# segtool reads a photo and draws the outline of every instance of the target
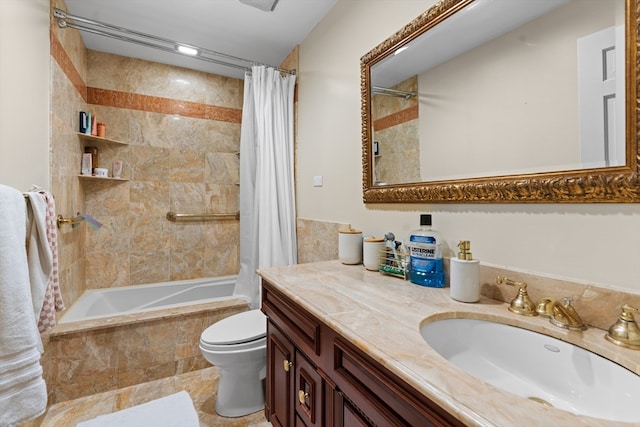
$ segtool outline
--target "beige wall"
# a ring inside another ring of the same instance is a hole
[[[33,183],[45,189],[49,186],[49,0],[1,0],[0,5],[0,178],[0,182],[26,192]]]
[[[472,205],[466,204],[365,205],[362,201],[362,172],[361,163],[359,58],[431,5],[433,1],[396,1],[338,0],[336,6],[300,46],[299,101],[299,119],[297,163],[297,188],[298,216],[305,218],[350,223],[366,232],[379,233],[392,230],[398,236],[404,236],[418,225],[419,212],[434,213],[434,226],[442,232],[449,247],[453,249],[459,240],[471,239],[474,256],[483,262],[541,274],[562,277],[606,287],[620,288],[640,293],[640,205],[598,204],[583,205],[533,204],[504,205],[498,204]],[[324,176],[324,187],[313,187],[313,178],[316,174]]]

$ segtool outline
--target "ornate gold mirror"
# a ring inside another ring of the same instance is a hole
[[[363,199],[366,203],[413,202],[504,203],[542,202],[549,203],[640,203],[640,149],[638,143],[638,37],[640,10],[636,0],[442,0],[361,58]]]

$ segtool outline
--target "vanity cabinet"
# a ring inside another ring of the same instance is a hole
[[[263,278],[262,310],[268,316],[267,329],[267,371],[265,405],[265,416],[275,426],[417,426],[463,426],[464,424],[429,400],[334,330],[277,289],[273,284]]]

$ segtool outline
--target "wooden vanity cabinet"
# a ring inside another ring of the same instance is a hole
[[[407,384],[274,287],[263,278],[262,310],[268,316],[267,331],[267,371],[265,405],[265,416],[275,426],[325,426],[329,427],[374,426],[464,426],[461,422],[439,407]]]

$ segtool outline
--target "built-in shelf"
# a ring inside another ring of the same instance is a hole
[[[129,181],[129,179],[124,178],[104,177],[95,176],[89,175],[83,175],[79,174],[78,177],[82,179],[92,180],[113,181]]]
[[[86,141],[92,141],[124,145],[128,145],[128,143],[112,139],[99,137],[94,135],[86,134],[79,132],[78,131],[78,136],[82,139]]]
[[[93,135],[77,132],[77,134],[81,143],[85,148],[96,143],[101,143],[94,145],[100,146],[100,149],[107,148],[119,152],[123,146],[128,146],[128,143],[112,139],[100,137]],[[79,177],[84,180],[98,180],[121,181],[130,181],[126,178],[100,177],[101,176],[86,175],[78,174]],[[107,145],[100,145],[105,144]]]

